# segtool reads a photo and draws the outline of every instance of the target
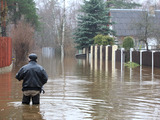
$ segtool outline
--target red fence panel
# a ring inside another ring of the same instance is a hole
[[[0,68],[3,67],[5,67],[11,65],[12,61],[12,49],[11,38],[7,37],[0,37]]]

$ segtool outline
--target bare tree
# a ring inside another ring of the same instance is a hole
[[[155,16],[154,9],[152,11],[151,9],[149,10],[144,9],[140,12],[139,16],[140,17],[134,20],[136,21],[133,21],[133,25],[132,28],[134,25],[134,29],[136,29],[137,33],[136,31],[136,36],[140,42],[141,41],[144,42],[145,45],[147,50],[148,50],[148,43],[152,41],[150,40],[153,40],[153,38],[158,40],[159,38],[159,30],[160,30],[158,26],[160,25]]]
[[[64,51],[65,54],[72,53],[70,52],[74,53],[75,49],[74,50],[73,34],[72,34],[77,23],[77,20],[76,20],[79,7],[80,7],[80,1],[72,1],[63,0],[59,1],[53,0],[42,0],[38,3],[41,3],[38,5],[39,11],[39,15],[41,19],[40,20],[42,24],[42,28],[40,33],[38,35],[37,33],[38,39],[38,44],[42,46],[52,46],[56,48],[61,48],[63,47],[65,49],[58,49]],[[64,2],[65,1],[65,5],[63,4]]]
[[[58,16],[56,16],[58,12],[57,8],[58,4],[55,0],[41,0],[40,5],[38,5],[39,9],[39,13],[41,25],[41,30],[38,35],[39,35],[38,39],[38,43],[42,46],[50,46],[55,44],[56,40],[57,31],[56,28],[57,28],[56,23],[56,17]]]
[[[63,13],[62,26],[62,38],[61,51],[61,57],[63,60],[64,56],[64,43],[65,39],[64,41],[65,37],[65,24],[66,20],[65,22],[66,18],[66,9],[65,0],[63,0]]]
[[[160,4],[160,0],[154,0],[152,1],[148,0],[142,3],[143,7],[144,10],[149,11],[148,16],[147,18],[151,20],[149,20],[149,25],[147,26],[151,26],[148,28],[152,28],[147,31],[150,33],[149,36],[155,38],[157,41],[157,45],[159,45],[160,41],[160,29],[159,25],[160,27],[159,14]]]
[[[19,21],[16,27],[13,27],[12,31],[11,29],[11,35],[13,43],[13,49],[15,53],[16,58],[16,62],[18,62],[26,60],[26,59],[28,55],[30,51],[31,53],[31,49],[32,51],[34,47],[33,48],[34,44],[34,30],[31,26],[31,25],[22,21]]]

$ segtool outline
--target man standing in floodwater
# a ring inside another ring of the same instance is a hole
[[[20,80],[19,81],[23,80],[22,88],[23,94],[22,104],[28,104],[29,106],[30,102],[31,97],[32,99],[32,104],[39,104],[40,102],[40,93],[41,93],[43,89],[42,88],[45,83],[47,83],[48,77],[47,73],[46,72],[43,67],[38,64],[37,63],[37,55],[34,53],[33,53],[29,55],[29,63],[20,68],[20,69],[16,75],[16,79]]]

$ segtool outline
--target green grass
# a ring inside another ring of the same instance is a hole
[[[134,68],[140,66],[139,64],[132,62],[128,62],[123,65],[127,66],[129,68]]]

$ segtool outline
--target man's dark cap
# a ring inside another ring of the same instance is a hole
[[[34,61],[36,61],[37,57],[38,58],[36,54],[35,53],[31,53],[29,56],[30,59]]]

